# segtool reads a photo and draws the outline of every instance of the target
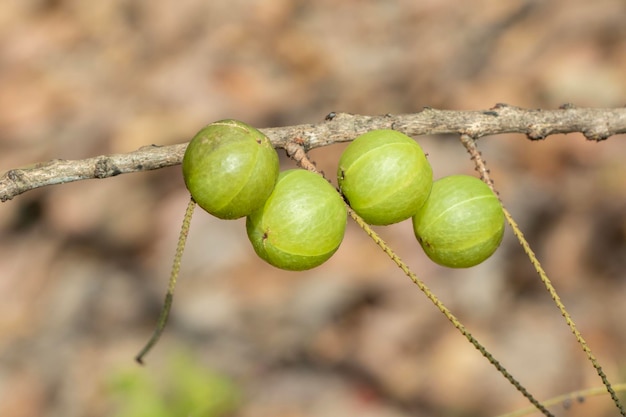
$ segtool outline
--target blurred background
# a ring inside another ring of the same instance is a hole
[[[328,416],[491,416],[528,406],[527,401],[470,345],[358,227],[350,223],[342,247],[330,261],[317,269],[299,273],[279,271],[257,259],[246,237],[244,221],[220,221],[199,210],[195,212],[169,326],[142,368],[132,360],[152,333],[162,304],[187,197],[179,166],[156,171],[60,185],[32,191],[0,205],[0,415],[4,417],[153,416],[323,417]],[[207,2],[198,0],[84,2],[64,0],[11,0],[0,2],[0,171],[55,158],[75,159],[134,150],[148,144],[166,145],[188,141],[204,124],[223,118],[238,118],[260,128],[321,122],[330,110],[364,114],[413,113],[425,107],[484,110],[500,102],[531,108],[555,108],[564,103],[601,108],[626,105],[626,4],[621,0],[498,1],[494,0],[305,1],[291,0]],[[485,137],[479,143],[506,205],[513,213],[611,381],[626,382],[626,142],[623,134],[595,144],[573,134],[530,143],[522,134]],[[465,271],[437,267],[424,256],[414,237],[410,221],[377,230],[489,350],[539,399],[601,384],[509,230],[501,247],[486,263]],[[474,174],[472,164],[456,136],[417,137],[430,158],[436,178],[456,173]],[[557,416],[613,416],[617,413],[607,395],[553,409]],[[344,144],[311,151],[311,157],[332,177]],[[280,151],[284,168],[293,167]]]

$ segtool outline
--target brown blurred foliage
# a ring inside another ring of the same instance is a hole
[[[175,2],[30,0],[0,2],[0,171],[53,158],[77,158],[133,150],[143,145],[184,142],[208,122],[228,117],[264,127],[321,121],[330,110],[370,114],[417,112],[425,105],[449,109],[485,109],[499,102],[534,108],[553,108],[569,101],[580,106],[609,107],[626,105],[626,3],[620,0],[495,1],[307,1],[290,0],[209,2],[185,0]],[[183,346],[201,363],[236,380],[246,394],[237,416],[458,416],[491,415],[527,406],[526,401],[473,349],[362,232],[351,224],[340,251],[325,266],[303,273],[282,272],[255,258],[241,221],[219,221],[197,210],[193,223],[169,326],[162,341],[147,358],[147,367],[160,369],[168,353]],[[103,383],[113,369],[135,366],[132,358],[150,335],[160,308],[187,196],[178,167],[153,172],[63,185],[30,192],[0,206],[0,416],[109,416],[111,412]],[[520,135],[481,138],[480,145],[504,200],[517,219],[612,381],[626,381],[626,144],[622,135],[592,144],[576,134],[531,143]],[[377,230],[520,381],[541,399],[600,383],[510,233],[494,258],[471,270],[451,271],[433,265],[421,252],[408,222]],[[474,171],[465,151],[455,137],[417,137],[429,156],[436,176]],[[569,416],[616,414],[607,396],[556,412]],[[342,145],[312,151],[319,166],[332,177]]]

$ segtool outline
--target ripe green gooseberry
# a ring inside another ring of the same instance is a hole
[[[306,270],[320,265],[326,261],[335,253],[343,239],[347,220],[347,210],[339,193],[320,175],[301,169],[292,169],[281,173],[273,191],[263,206],[248,216],[246,224],[248,236],[257,255],[270,264],[279,268],[289,270]]]
[[[234,219],[246,216],[263,204],[273,189],[279,173],[279,161],[278,156],[269,139],[258,130],[242,122],[234,120],[221,120],[210,124],[198,132],[190,142],[184,154],[182,166],[185,183],[193,198],[201,208],[220,219]]]
[[[367,223],[375,225],[386,225],[400,222],[414,215],[427,199],[432,186],[432,169],[422,149],[415,140],[399,132],[392,130],[374,130],[359,136],[345,149],[341,156],[338,169],[338,184],[343,194],[350,205]]]
[[[475,266],[490,257],[500,245],[503,236],[505,219],[501,204],[497,197],[487,185],[478,178],[465,175],[452,175],[435,181],[428,199],[413,218],[413,226],[416,237],[429,258],[440,265],[453,268],[465,268]]]

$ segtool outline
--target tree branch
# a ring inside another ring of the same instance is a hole
[[[439,134],[466,134],[473,138],[504,133],[522,133],[532,140],[543,139],[550,135],[580,132],[589,140],[602,141],[613,135],[626,133],[626,108],[601,109],[595,108],[578,108],[567,104],[556,110],[532,110],[501,104],[488,110],[476,111],[455,111],[426,108],[419,113],[399,115],[368,116],[343,113],[330,113],[322,123],[261,129],[271,140],[275,147],[284,148],[289,141],[295,140],[307,150],[352,140],[360,134],[376,129],[394,129],[411,136]],[[131,153],[100,156],[81,160],[54,160],[25,168],[12,169],[0,176],[0,201],[4,202],[26,191],[45,186],[87,179],[106,178],[121,174],[151,170],[180,164],[186,148],[185,143],[168,146],[145,146]]]

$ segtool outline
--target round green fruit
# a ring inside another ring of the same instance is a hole
[[[503,236],[505,219],[500,201],[487,185],[476,177],[463,175],[453,175],[434,181],[429,198],[413,218],[413,226],[416,237],[429,258],[440,265],[453,268],[465,268],[475,266],[490,257],[500,245]]]
[[[314,173],[300,169],[293,169],[281,173],[272,193],[263,206],[248,216],[246,224],[247,233],[255,251],[259,256],[270,264],[279,268],[289,270],[305,270],[321,265],[335,253],[343,239],[347,220],[347,210],[339,193],[322,177]]]
[[[279,173],[279,161],[278,156],[269,139],[258,130],[242,122],[234,120],[222,120],[210,124],[198,132],[190,142],[184,154],[182,166],[185,183],[193,198],[201,208],[220,219],[234,219],[246,216],[261,206],[269,196],[273,189]]]
[[[432,169],[423,151],[415,140],[399,132],[392,130],[374,130],[359,136],[346,148],[341,156],[338,169],[338,185],[352,208],[368,223],[374,225],[386,225],[400,222],[414,215],[427,199],[432,186]]]

